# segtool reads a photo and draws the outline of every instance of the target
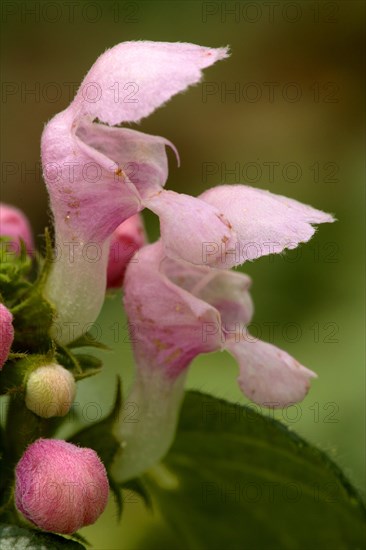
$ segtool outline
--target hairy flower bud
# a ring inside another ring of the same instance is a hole
[[[102,513],[107,505],[109,488],[108,480],[105,468],[94,450],[87,448],[82,448],[61,440],[39,439],[29,446],[16,467],[15,499],[18,510],[31,522],[42,529],[59,533],[70,534],[87,525],[94,523]]]
[[[76,385],[73,375],[63,367],[55,363],[49,365],[41,366],[31,372],[26,384],[26,388],[25,401],[27,408],[39,416],[44,418],[48,418],[56,416],[65,416],[68,412],[74,400],[76,391]]]
[[[20,249],[19,241],[23,239],[28,253],[31,254],[34,247],[31,229],[28,221],[26,217],[22,212],[22,211],[12,206],[0,202],[0,236],[10,237],[11,241],[11,251],[19,253]]]
[[[0,371],[7,360],[14,337],[14,329],[12,323],[13,317],[10,311],[2,304],[0,304]]]

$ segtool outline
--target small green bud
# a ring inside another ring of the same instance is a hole
[[[28,409],[42,418],[48,418],[56,416],[65,416],[68,412],[74,400],[76,391],[76,385],[73,375],[63,367],[53,362],[52,364],[41,366],[32,371],[27,381],[26,385],[25,402]]]

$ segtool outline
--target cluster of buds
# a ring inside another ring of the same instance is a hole
[[[39,439],[28,446],[15,468],[15,503],[18,510],[29,521],[39,528],[57,533],[72,534],[82,527],[94,523],[104,510],[108,502],[109,484],[106,469],[95,451],[89,448],[83,448],[61,440]],[[48,419],[53,417],[66,415],[73,403],[76,391],[76,384],[72,372],[61,365],[44,357],[20,354],[19,363],[13,363],[13,356],[17,358],[17,353],[11,353],[16,331],[13,324],[14,318],[10,308],[0,302],[0,371],[6,364],[11,377],[13,369],[19,371],[17,378],[21,385],[25,407],[38,418]],[[33,240],[29,222],[20,210],[4,204],[0,204],[0,236],[5,237],[3,254],[5,258],[20,256],[22,248],[31,257],[34,253]],[[127,261],[133,253],[127,259],[121,255],[119,261],[113,256],[113,275],[115,280],[123,276]],[[133,232],[130,225],[127,231],[127,238],[133,241]],[[119,229],[119,237],[123,242],[124,230]],[[141,242],[141,235],[139,231],[137,242]],[[135,221],[136,231],[139,225]],[[8,375],[4,371],[3,378]]]
[[[14,363],[9,355],[14,337],[13,313],[16,343],[19,306],[5,303],[0,306],[0,367],[5,366],[7,372],[26,364],[22,379],[24,404],[30,414],[46,419],[67,414],[75,397],[76,362],[70,351],[74,340],[81,341],[86,328],[95,321],[102,307],[107,289],[123,287],[125,307],[130,325],[137,328],[133,346],[136,365],[136,377],[128,398],[139,406],[140,417],[137,423],[115,422],[111,431],[120,448],[114,453],[108,473],[119,484],[139,475],[165,455],[174,437],[188,367],[197,354],[226,349],[237,361],[240,372],[238,380],[242,392],[255,402],[265,406],[283,407],[303,399],[315,374],[285,352],[265,342],[254,342],[232,327],[247,327],[253,313],[249,278],[230,269],[265,254],[280,253],[310,239],[315,231],[314,225],[334,221],[332,216],[291,199],[244,185],[219,186],[195,197],[163,189],[168,177],[167,146],[178,154],[172,143],[163,137],[148,135],[119,125],[138,122],[179,92],[200,81],[203,69],[228,56],[227,48],[213,49],[185,43],[126,42],[106,51],[90,69],[70,106],[49,121],[44,130],[41,143],[43,170],[53,216],[57,257],[50,267],[42,287],[42,297],[48,305],[51,319],[42,343],[47,353],[33,363],[26,358]],[[70,533],[95,521],[105,508],[108,495],[108,481],[105,469],[95,451],[58,440],[39,439],[28,447],[16,467],[15,505],[26,518],[42,529],[62,533]],[[22,247],[32,255],[33,243],[28,223],[20,212],[5,205],[1,207],[1,234],[9,238],[17,255]],[[146,207],[159,216],[161,240],[147,245],[140,213]],[[115,83],[136,82],[139,97],[137,101],[125,101]],[[97,261],[92,261],[83,251],[92,245],[98,249]],[[87,176],[90,166],[94,167],[96,177]],[[93,89],[98,96],[92,100],[87,92]],[[71,324],[76,327],[71,338],[68,328]]]

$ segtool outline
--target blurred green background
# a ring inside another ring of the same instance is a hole
[[[40,138],[44,123],[70,103],[73,87],[77,86],[94,61],[105,49],[125,40],[187,41],[214,47],[230,45],[232,57],[205,71],[204,82],[177,97],[140,124],[141,131],[168,137],[177,147],[181,156],[180,169],[171,154],[168,188],[195,195],[219,183],[246,183],[294,198],[337,215],[338,223],[320,227],[312,242],[284,256],[266,257],[243,267],[253,278],[252,293],[256,308],[253,333],[280,346],[320,375],[303,404],[276,415],[304,437],[328,452],[363,493],[365,480],[364,272],[364,62],[363,58],[364,2],[242,2],[154,1],[132,2],[3,2],[2,7],[2,163],[1,200],[21,207],[30,218],[36,235],[41,235],[49,220],[47,196],[39,170]],[[105,355],[105,369],[97,383],[94,379],[81,382],[77,399],[86,422],[109,411],[117,372],[121,375],[127,389],[133,372],[133,362],[119,294],[108,297],[100,318],[103,340],[114,349]],[[173,534],[161,522],[157,512],[146,512],[136,499],[128,497],[121,525],[116,522],[116,510],[112,502],[99,523],[82,531],[97,549],[179,548]],[[197,358],[190,371],[188,386],[245,404],[236,384],[237,367],[228,354],[216,354]],[[147,212],[145,218],[150,239],[158,237],[157,219]]]

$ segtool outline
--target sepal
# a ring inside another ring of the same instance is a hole
[[[45,354],[39,354],[25,355],[24,357],[18,360],[8,360],[1,373],[0,380],[0,395],[13,395],[18,394],[22,395],[24,392],[27,380],[32,372],[41,366],[52,363],[54,360],[54,354],[52,350]]]
[[[3,300],[8,302],[16,300],[17,296],[21,296],[26,289],[30,287],[30,283],[26,279],[31,270],[32,264],[32,259],[28,256],[24,242],[21,242],[20,253],[16,254],[11,251],[11,239],[6,237],[0,236],[0,273],[1,295]]]

